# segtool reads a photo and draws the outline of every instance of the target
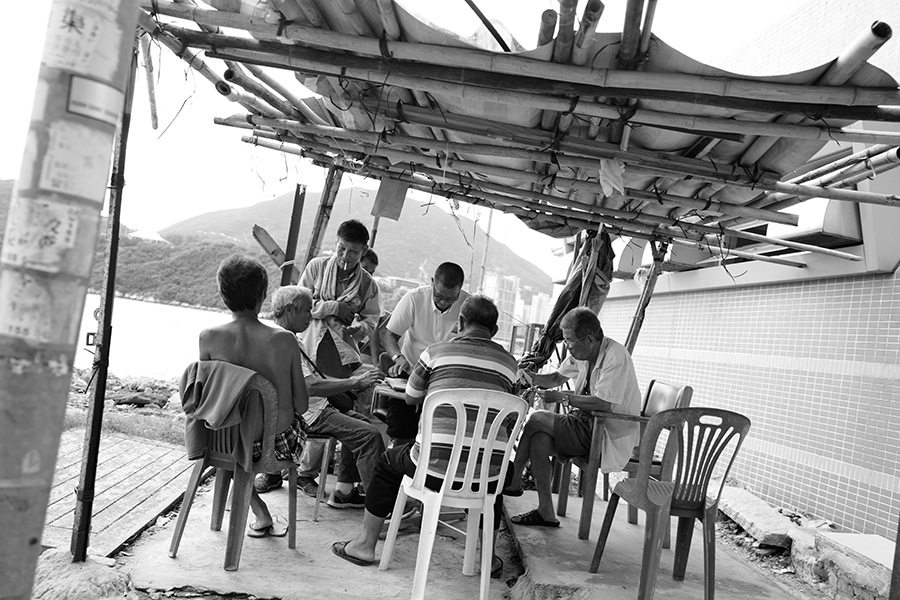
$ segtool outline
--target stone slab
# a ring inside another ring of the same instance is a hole
[[[879,600],[888,598],[890,586],[892,564],[894,544],[876,535],[818,532],[815,541],[820,571],[834,592],[836,598],[850,598],[862,600]]]
[[[723,489],[718,508],[738,524],[755,539],[761,544],[781,547],[790,550],[791,544],[790,531],[797,526],[790,520],[781,514],[767,503],[747,490],[739,487],[727,486]],[[711,483],[708,489],[713,490],[719,488]]]

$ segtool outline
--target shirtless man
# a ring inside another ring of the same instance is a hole
[[[267,291],[268,277],[264,267],[255,260],[234,254],[220,264],[217,274],[220,296],[232,314],[232,320],[228,323],[203,330],[199,337],[200,360],[219,360],[254,370],[275,386],[278,400],[278,414],[276,431],[283,432],[279,437],[293,440],[294,448],[288,448],[285,457],[276,452],[280,460],[290,460],[299,442],[300,417],[308,408],[307,390],[302,376],[301,355],[293,334],[283,329],[271,327],[259,322],[258,315]],[[266,505],[254,489],[250,504],[256,521],[250,525],[251,532],[267,532],[278,536],[281,532],[273,533],[273,519]]]

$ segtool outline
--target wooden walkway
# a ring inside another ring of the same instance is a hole
[[[187,460],[184,448],[151,440],[104,433],[101,439],[94,500],[89,552],[94,555],[112,556],[129,540],[154,522],[157,517],[172,508],[182,497],[190,473],[191,463]],[[47,512],[42,542],[44,546],[68,548],[71,540],[76,500],[75,491],[79,481],[85,429],[74,429],[63,432]]]

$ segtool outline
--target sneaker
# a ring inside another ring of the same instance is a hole
[[[272,490],[282,487],[282,479],[280,473],[274,474],[258,473],[254,479],[254,488],[258,494],[266,493]]]
[[[317,497],[318,491],[318,485],[314,477],[298,476],[297,481],[298,488],[306,495],[314,498]]]
[[[365,497],[359,493],[358,488],[353,488],[349,493],[343,494],[337,491],[334,491],[327,501],[328,506],[339,509],[350,508],[365,508]]]

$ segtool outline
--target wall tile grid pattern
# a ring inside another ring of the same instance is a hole
[[[662,295],[652,298],[635,351],[635,363],[642,390],[654,378],[694,386],[693,406],[721,406],[747,415],[752,421],[751,431],[731,474],[775,507],[787,507],[833,521],[846,530],[878,534],[894,540],[900,508],[900,358],[900,274],[894,274]],[[624,343],[638,299],[609,300],[599,314],[607,335]]]

